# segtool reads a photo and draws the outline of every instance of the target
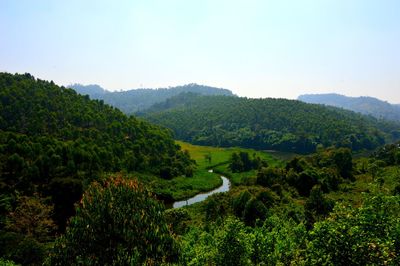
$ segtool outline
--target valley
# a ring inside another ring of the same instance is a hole
[[[23,74],[0,73],[0,261],[13,265],[65,265],[71,262],[86,265],[334,265],[399,264],[400,255],[400,160],[399,127],[396,122],[381,120],[344,110],[283,99],[251,99],[234,96],[203,95],[185,91],[134,115],[128,115],[100,100],[93,100],[70,89]]]
[[[30,1],[0,0],[0,266],[347,266],[400,266],[400,1],[326,1],[306,0],[284,1],[175,0],[161,1],[55,1],[50,0]]]

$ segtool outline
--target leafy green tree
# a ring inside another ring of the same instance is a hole
[[[4,258],[0,258],[0,265],[3,266],[17,266],[17,263],[16,265],[13,261],[7,260],[2,259]]]
[[[357,208],[348,207],[338,204],[330,215],[328,219],[316,223],[313,230],[310,233],[310,242],[307,249],[306,264],[313,265],[398,265],[400,262],[400,197],[398,196],[386,196],[378,194],[379,195],[370,195],[366,197],[361,207]]]
[[[51,218],[53,207],[46,204],[44,200],[36,196],[31,197],[23,196],[19,196],[17,200],[17,207],[8,214],[5,227],[0,233],[0,256],[25,265],[41,265],[45,257],[48,243],[53,240],[53,234],[56,228],[55,224]]]
[[[246,233],[244,224],[238,220],[234,219],[227,219],[227,220],[223,228],[217,236],[217,249],[219,255],[216,260],[216,265],[226,266],[231,265],[251,265],[251,240],[248,234]]]
[[[165,212],[165,217],[166,221],[171,227],[172,231],[176,234],[180,234],[180,235],[184,234],[187,227],[187,222],[191,219],[189,214],[187,210],[183,208],[175,208],[177,209],[171,208],[173,209],[167,209]]]
[[[276,215],[272,215],[266,219],[262,226],[254,228],[253,236],[254,238],[253,243],[252,262],[256,265],[296,265],[301,260],[302,252],[306,247],[307,239],[307,232],[305,226],[301,223],[296,223],[290,218],[285,217],[281,218]]]
[[[133,180],[127,180],[120,177],[115,179],[109,179],[102,185],[94,183],[86,191],[65,235],[56,241],[53,252],[49,260],[49,264],[54,265],[76,264],[93,265],[128,265],[146,263],[155,265],[164,262],[172,262],[177,260],[178,256],[176,243],[170,234],[164,216],[162,207],[141,184]]]
[[[285,175],[283,169],[281,169],[273,167],[268,167],[266,168],[262,168],[257,174],[257,184],[266,187],[270,187],[276,183],[279,183],[284,179]]]
[[[242,192],[233,200],[233,209],[236,216],[240,218],[243,216],[243,212],[248,201],[251,199],[252,196],[247,190]]]
[[[242,162],[240,155],[235,152],[233,152],[231,157],[231,161],[229,165],[230,170],[234,173],[238,172],[242,172],[244,171],[244,167],[243,160]]]
[[[259,200],[255,198],[251,198],[246,204],[243,213],[243,220],[247,226],[253,226],[255,225],[257,220],[264,221],[267,216],[268,212],[268,210],[264,203]]]
[[[17,200],[17,207],[13,211],[9,213],[5,228],[10,231],[29,237],[33,238],[41,242],[46,242],[52,239],[52,235],[56,228],[55,224],[51,217],[53,213],[53,206],[46,205],[42,199],[36,196],[33,197],[21,196]]]
[[[242,152],[236,153],[237,152],[232,153],[229,166],[230,170],[235,173],[238,172],[245,172],[249,171],[253,169],[257,169],[261,166],[266,164],[266,162],[264,162],[258,157],[254,156],[251,159],[248,153],[249,152],[245,152],[241,151]]]
[[[319,215],[327,215],[333,208],[334,203],[330,200],[325,198],[322,191],[320,187],[317,185],[312,188],[309,198],[306,201],[305,206],[304,206],[306,211],[310,211],[314,212]]]

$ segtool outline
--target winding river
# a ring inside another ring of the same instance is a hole
[[[229,191],[231,183],[230,183],[229,179],[223,176],[220,176],[223,182],[221,186],[217,188],[210,191],[204,193],[200,193],[196,195],[195,196],[185,200],[179,201],[174,202],[172,206],[173,208],[177,208],[193,204],[199,202],[203,201],[209,196],[216,193],[225,192]],[[213,172],[213,170],[209,170],[209,172]]]

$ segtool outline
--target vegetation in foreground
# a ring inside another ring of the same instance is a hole
[[[50,257],[44,262],[50,265],[63,265],[68,262],[85,265],[163,265],[360,265],[398,265],[400,252],[400,159],[399,144],[384,147],[369,158],[353,159],[349,149],[334,149],[322,150],[310,156],[303,156],[277,165],[260,167],[249,181],[234,185],[228,193],[215,194],[203,202],[187,207],[166,210],[138,180],[130,180],[119,176],[94,183],[87,189],[65,234],[54,240],[50,233],[54,225],[51,221],[50,210],[34,223],[30,223],[29,231],[39,239],[47,239],[48,243],[39,250],[30,250],[38,263],[50,253]],[[13,229],[8,221],[9,232],[28,232],[26,223],[20,223]],[[22,220],[15,217],[26,212],[17,210],[7,215],[7,221]],[[5,259],[27,264],[12,253],[2,253]],[[192,146],[199,153],[213,148]],[[39,205],[38,201],[28,202],[23,205]],[[234,161],[235,153],[231,153],[229,163]],[[7,246],[19,250],[24,246]],[[25,248],[30,247],[31,243],[25,243]],[[252,171],[244,172],[251,177]]]

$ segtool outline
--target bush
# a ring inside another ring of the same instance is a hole
[[[264,221],[267,215],[268,211],[266,207],[261,201],[254,198],[252,198],[246,203],[245,208],[243,212],[243,219],[246,225],[250,226],[254,226],[255,225],[257,220]]]
[[[257,174],[257,184],[266,187],[270,187],[276,183],[280,183],[285,175],[282,169],[271,167],[267,167],[269,168],[262,168]]]
[[[250,265],[251,249],[251,240],[248,234],[246,234],[245,227],[243,223],[235,219],[227,219],[226,223],[224,227],[220,232],[218,236],[217,244],[217,248],[219,256],[217,258],[217,265],[225,266],[236,265],[238,266],[243,265]]]
[[[390,196],[376,195],[374,196],[367,196],[362,206],[357,209],[339,205],[335,207],[329,218],[321,222],[317,222],[310,234],[310,241],[307,251],[307,260],[306,264],[315,265],[399,265],[400,261],[400,196]]]
[[[234,212],[237,217],[241,218],[247,202],[251,199],[252,195],[246,190],[247,191],[244,191],[237,197],[233,200],[233,208]]]
[[[96,183],[92,184],[85,193],[79,206],[76,210],[76,216],[72,218],[70,225],[67,229],[66,234],[56,241],[55,246],[48,263],[52,265],[81,264],[88,265],[126,265],[147,263],[152,264],[159,264],[166,261],[171,262],[177,260],[177,247],[169,232],[165,219],[162,205],[152,197],[148,190],[136,181],[127,180],[120,178],[110,179],[103,185]]]

